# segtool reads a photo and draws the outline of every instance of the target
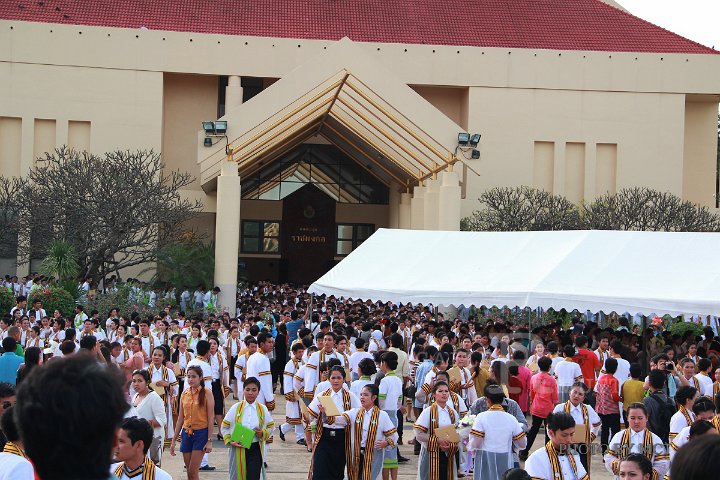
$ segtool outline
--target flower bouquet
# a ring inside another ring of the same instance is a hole
[[[468,413],[460,420],[457,426],[457,431],[463,444],[467,444],[470,434],[470,432],[474,423],[476,416]]]

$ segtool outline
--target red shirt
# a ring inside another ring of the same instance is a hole
[[[595,382],[595,375],[596,369],[600,369],[601,367],[600,361],[596,354],[590,350],[586,349],[578,349],[577,353],[573,358],[574,361],[579,364],[583,376],[584,382],[589,389],[594,388]]]
[[[529,394],[530,382],[532,378],[532,373],[528,367],[522,366],[518,366],[518,373],[517,377],[520,382],[522,391],[517,402],[520,408],[523,413],[527,413],[529,408]]]
[[[595,391],[596,393],[596,404],[595,409],[598,414],[619,414],[619,403],[621,399],[619,392],[619,382],[612,374],[604,374],[598,380]]]
[[[558,390],[557,383],[554,377],[545,372],[541,372],[532,377],[530,384],[530,392],[531,404],[530,411],[532,415],[542,418],[546,418],[553,410],[558,401]]]

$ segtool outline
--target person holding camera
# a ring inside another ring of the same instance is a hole
[[[662,353],[657,355],[651,359],[650,364],[651,371],[657,369],[664,373],[666,379],[663,387],[663,391],[667,397],[674,398],[677,388],[684,385],[689,385],[689,383],[685,377],[679,374],[674,364],[666,353]],[[645,380],[645,389],[650,389],[649,375]]]

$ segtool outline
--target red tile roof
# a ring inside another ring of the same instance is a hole
[[[0,0],[0,18],[7,20],[132,28],[267,37],[336,40],[346,36],[355,41],[368,42],[569,50],[702,54],[717,52],[608,5],[599,0],[214,0]]]

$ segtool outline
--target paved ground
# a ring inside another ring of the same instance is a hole
[[[282,442],[276,430],[268,461],[267,480],[299,480],[307,478],[310,461],[310,455],[304,447],[296,444],[294,434],[289,432],[286,438],[287,442]],[[227,462],[227,449],[221,441],[215,440],[210,458],[211,465],[215,466],[216,470],[212,472],[201,472],[201,480],[224,480],[229,478]],[[413,438],[412,426],[406,423],[403,438],[405,445],[400,446],[401,455],[409,458],[410,462],[399,465],[398,480],[408,480],[417,478],[417,456],[412,455],[413,449],[412,445],[407,445],[407,441]],[[175,480],[185,479],[181,454],[171,457],[166,449],[163,457],[162,468],[169,472]],[[612,476],[604,468],[600,455],[595,455],[592,460],[591,475],[592,480],[612,480]],[[284,422],[285,400],[283,396],[276,394],[276,401],[277,407],[273,415],[277,427]],[[534,450],[542,445],[543,438],[540,434],[535,442]],[[225,404],[229,407],[236,401],[230,397]]]

